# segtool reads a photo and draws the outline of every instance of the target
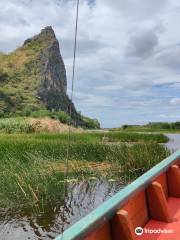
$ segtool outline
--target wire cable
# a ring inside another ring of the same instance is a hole
[[[62,240],[63,240],[63,236],[65,219],[66,198],[68,194],[67,187],[68,189],[68,182],[69,164],[69,154],[70,150],[71,132],[72,114],[72,106],[74,90],[75,73],[76,61],[77,42],[78,29],[79,11],[79,4],[80,0],[77,0],[76,11],[76,18],[75,29],[74,40],[73,59],[73,66],[71,84],[71,92],[69,106],[69,114],[70,118],[68,130],[68,138],[67,155],[65,160],[65,164],[64,183],[64,201],[62,218],[63,222],[62,229]]]

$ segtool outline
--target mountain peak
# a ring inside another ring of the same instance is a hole
[[[25,39],[24,45],[26,45],[32,42],[40,40],[41,41],[45,41],[52,42],[56,40],[57,40],[56,37],[55,33],[52,27],[53,26],[47,26],[41,30],[41,32],[33,37],[26,40]]]
[[[53,26],[46,26],[43,30],[42,28],[40,35],[41,35],[52,38],[52,39],[56,39],[56,36],[54,31],[52,27]]]

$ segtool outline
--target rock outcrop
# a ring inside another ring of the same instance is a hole
[[[69,111],[69,108],[71,105],[72,113],[76,115],[76,111],[73,102],[72,104],[67,94],[67,83],[65,66],[62,57],[60,53],[59,43],[52,28],[50,26],[43,29],[40,34],[32,38],[25,41],[24,46],[38,42],[48,42],[47,46],[41,51],[38,57],[41,64],[40,71],[40,77],[41,79],[40,84],[37,90],[37,94],[42,101],[45,105],[47,109],[52,110],[61,110],[67,112]]]
[[[67,85],[66,72],[63,60],[60,53],[59,43],[53,30],[52,27],[48,26],[42,30],[39,34],[26,40],[23,45],[10,54],[4,54],[0,53],[0,117],[13,115],[31,116],[33,112],[46,112],[46,110],[54,112],[62,111],[69,113],[71,109],[73,123],[87,128],[99,128],[99,122],[95,119],[91,119],[81,115],[77,112],[74,105],[69,98],[67,94]]]
[[[78,116],[74,105],[70,100],[67,94],[67,85],[66,72],[63,60],[60,53],[59,43],[51,26],[48,26],[42,30],[40,34],[26,40],[23,46],[19,48],[13,53],[6,55],[1,54],[0,59],[0,65],[3,60],[6,64],[3,63],[0,67],[0,105],[4,105],[2,110],[14,112],[21,111],[30,107],[30,111],[35,111],[43,108],[43,107],[49,110],[56,111],[63,110],[61,111],[69,112],[70,105],[74,118]],[[8,92],[2,90],[8,85]],[[5,98],[4,95],[8,95]]]

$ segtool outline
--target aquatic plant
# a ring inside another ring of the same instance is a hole
[[[49,135],[45,134],[41,135],[32,134],[10,135],[0,135],[0,201],[1,206],[16,207],[22,205],[26,207],[38,208],[42,211],[44,206],[54,204],[62,199],[63,193],[63,187],[65,164],[65,160],[67,156],[67,147],[68,149],[67,135]],[[128,182],[139,176],[167,156],[169,152],[163,145],[155,144],[132,144],[128,145],[124,144],[104,144],[93,140],[85,135],[83,141],[77,140],[80,135],[74,135],[77,141],[71,141],[69,149],[69,181],[76,179],[76,181],[88,180],[95,177],[101,178],[121,180]]]

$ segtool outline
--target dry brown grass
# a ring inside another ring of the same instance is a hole
[[[69,171],[78,171],[82,169],[86,169],[91,171],[95,171],[102,172],[108,170],[112,167],[112,164],[108,162],[91,162],[79,161],[73,160],[75,161],[69,161]],[[51,171],[51,170],[56,171],[64,172],[66,170],[66,166],[65,163],[52,163],[52,162],[47,164],[47,168]]]
[[[65,133],[69,131],[69,126],[66,124],[61,123],[59,120],[52,119],[48,117],[44,117],[46,118],[29,118],[28,120],[33,127],[34,127],[36,132],[41,132],[58,133]],[[83,132],[83,129],[81,128],[77,128],[70,126],[71,133],[72,132]]]

